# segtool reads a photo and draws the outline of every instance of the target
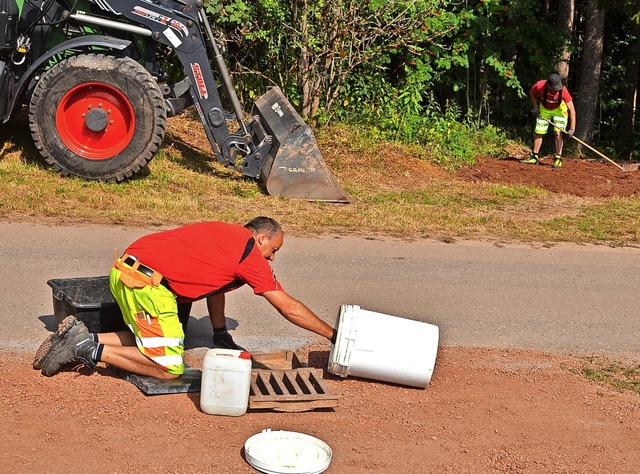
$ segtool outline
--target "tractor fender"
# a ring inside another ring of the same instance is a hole
[[[8,121],[17,103],[24,93],[27,86],[35,75],[47,61],[56,55],[66,50],[73,49],[79,49],[91,47],[100,47],[120,51],[126,49],[131,43],[131,41],[104,35],[86,35],[81,37],[71,39],[60,44],[48,51],[31,64],[19,80],[5,117],[4,122]]]

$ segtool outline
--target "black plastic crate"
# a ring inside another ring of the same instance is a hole
[[[51,279],[46,283],[52,288],[54,313],[55,318],[59,322],[69,315],[74,315],[78,320],[83,321],[91,332],[112,332],[126,330],[127,328],[122,318],[121,311],[110,290],[108,276],[100,276],[98,277],[88,277],[64,279]]]
[[[129,330],[123,320],[121,311],[110,290],[108,276],[101,276],[97,277],[87,277],[64,279],[51,279],[46,282],[52,288],[53,298],[54,316],[59,324],[67,315],[73,315],[79,320],[85,323],[90,332],[113,332]],[[191,303],[178,304],[178,316],[186,333],[192,305]]]

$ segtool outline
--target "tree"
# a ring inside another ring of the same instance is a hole
[[[293,71],[301,96],[302,117],[314,118],[322,106],[324,113],[330,113],[339,98],[344,102],[352,98],[343,93],[349,76],[368,69],[388,70],[396,55],[403,61],[412,61],[437,47],[442,37],[451,34],[456,28],[457,18],[445,10],[449,2],[440,0],[369,0],[361,3],[351,0],[327,0],[319,2],[297,0],[294,4],[292,21],[290,26],[294,38],[291,53],[299,59]],[[371,75],[369,80],[374,80],[375,75]]]
[[[574,9],[574,0],[559,0],[557,14],[557,25],[564,37],[565,42],[562,50],[560,59],[557,64],[556,68],[560,76],[564,78],[569,78],[569,64],[571,56],[571,41],[573,29]]]
[[[626,52],[625,65],[624,91],[623,96],[622,109],[620,119],[620,137],[618,149],[618,154],[619,158],[629,160],[633,152],[635,140],[636,117],[638,101],[638,86],[640,71],[640,19],[637,14],[640,10],[640,0],[635,0],[631,7],[633,16],[630,19],[630,28],[631,32],[629,40],[630,42]]]
[[[442,39],[453,36],[459,17],[447,10],[449,0],[323,0],[319,1],[301,0],[208,0],[207,7],[227,54],[235,57],[232,68],[246,89],[255,89],[253,78],[265,79],[282,87],[291,101],[297,105],[303,117],[313,120],[320,111],[329,115],[336,105],[350,101],[347,83],[351,76],[367,73],[367,85],[373,89],[380,86],[372,83],[380,80],[389,81],[394,72],[391,67],[399,67],[408,62],[417,63],[423,57],[440,60],[440,51],[445,51],[449,62],[455,61],[449,50],[453,43]]]
[[[635,121],[638,99],[638,79],[640,71],[640,27],[635,24],[634,31],[634,36],[627,50],[625,65],[626,69],[623,100],[620,121],[620,135],[618,156],[622,159],[630,160],[635,140]]]
[[[577,117],[576,136],[587,142],[591,141],[593,137],[597,108],[604,39],[605,10],[598,5],[598,0],[587,0],[587,6],[584,17],[585,29],[579,75],[578,97],[575,104]]]

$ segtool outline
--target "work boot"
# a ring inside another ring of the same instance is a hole
[[[36,352],[33,362],[33,368],[37,370],[41,370],[44,359],[48,356],[51,349],[60,339],[59,333],[64,335],[70,328],[72,324],[70,318],[66,318],[59,325],[56,331],[49,335],[41,344]]]
[[[69,316],[60,323],[56,332],[50,343],[49,350],[41,357],[40,362],[42,369],[42,374],[46,376],[52,376],[58,373],[63,366],[71,362],[77,362],[85,365],[90,368],[95,368],[95,362],[93,362],[91,357],[97,346],[88,330],[84,324],[73,316]]]
[[[245,349],[235,343],[231,335],[226,331],[222,332],[214,333],[213,340],[214,346],[217,348],[236,350],[244,351]]]
[[[52,347],[59,339],[56,331],[47,337],[41,344],[35,354],[34,359],[32,364],[34,369],[39,370],[42,368],[42,363],[44,359],[49,353]]]
[[[535,153],[533,151],[528,159],[521,160],[520,162],[524,164],[538,164],[539,162],[539,158],[538,153]]]
[[[558,155],[555,155],[553,166],[553,168],[557,169],[562,167],[563,163],[562,160],[562,156]]]

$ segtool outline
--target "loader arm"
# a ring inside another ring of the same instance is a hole
[[[271,195],[319,201],[348,203],[348,196],[326,165],[311,130],[277,87],[272,88],[255,102],[250,120],[246,121],[228,71],[218,48],[201,0],[88,0],[104,12],[104,17],[83,12],[71,12],[70,18],[80,23],[90,23],[141,37],[145,37],[174,51],[182,66],[186,77],[180,88],[189,84],[189,94],[192,99],[217,160],[222,164],[258,181]],[[222,90],[233,109],[233,115],[225,112],[211,65],[212,60],[222,81]],[[231,118],[238,123],[238,131],[231,133],[227,122]],[[167,110],[173,106],[169,99],[165,99]]]
[[[206,134],[218,161],[225,166],[237,169],[247,176],[257,178],[271,147],[271,137],[266,134],[258,122],[252,121],[246,125],[238,115],[239,107],[235,106],[236,111],[235,118],[239,125],[239,133],[231,133],[228,127],[227,119],[218,90],[218,85],[211,68],[211,58],[207,47],[214,39],[205,37],[203,32],[210,29],[203,13],[201,0],[189,0],[183,3],[173,2],[163,2],[182,9],[173,9],[163,5],[149,2],[124,0],[102,0],[95,5],[111,13],[115,12],[146,29],[151,39],[172,49],[179,60],[191,84],[190,93]],[[74,20],[87,23],[96,22],[95,17],[82,12],[81,15],[74,15]],[[237,104],[235,93],[233,90],[232,103]],[[220,75],[225,79],[226,70],[221,70]]]

